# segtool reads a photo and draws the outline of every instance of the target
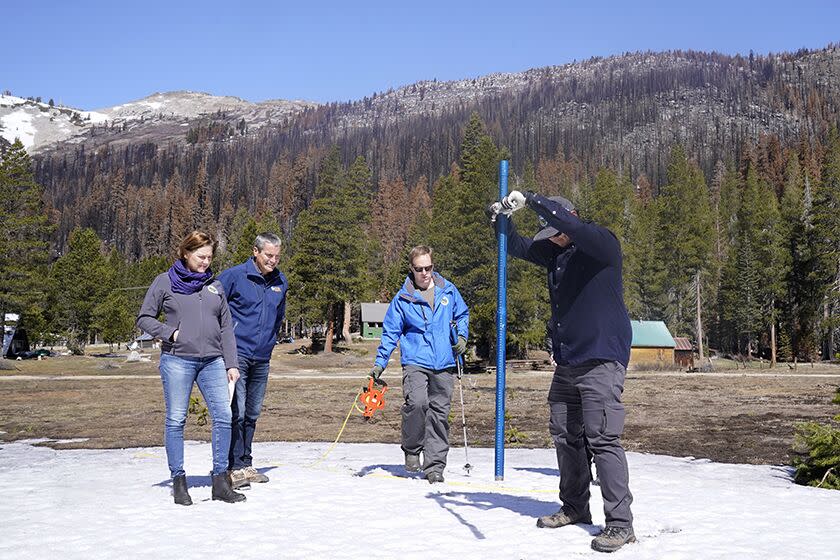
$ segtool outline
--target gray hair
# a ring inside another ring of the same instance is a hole
[[[279,248],[281,245],[281,239],[276,234],[268,232],[263,232],[258,235],[255,239],[254,244],[258,251],[262,251],[267,243],[276,246]]]

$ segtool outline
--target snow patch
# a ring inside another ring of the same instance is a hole
[[[462,472],[463,449],[451,448],[445,483],[433,485],[403,470],[403,454],[397,444],[340,444],[331,451],[328,443],[254,443],[255,466],[271,478],[268,484],[252,484],[245,503],[231,504],[210,501],[211,445],[188,440],[185,445],[185,464],[194,505],[188,508],[173,505],[165,452],[161,447],[101,450],[56,450],[32,444],[43,439],[5,443],[0,446],[0,517],[3,521],[0,555],[3,559],[46,558],[80,559],[125,557],[183,558],[185,551],[198,558],[240,557],[245,549],[249,559],[357,558],[475,559],[605,557],[589,549],[591,539],[604,525],[600,490],[593,485],[591,504],[594,524],[551,530],[536,528],[535,518],[558,509],[556,457],[553,449],[507,449],[504,481],[494,481],[494,450],[482,448],[470,449],[471,476]],[[840,492],[794,485],[787,467],[726,464],[628,452],[636,543],[625,546],[616,557],[649,560],[665,558],[746,559],[833,558],[840,556]]]

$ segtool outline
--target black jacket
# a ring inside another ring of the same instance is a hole
[[[576,365],[593,360],[618,361],[626,367],[629,360],[632,332],[629,318],[623,298],[622,267],[622,255],[619,241],[608,229],[590,222],[585,222],[566,210],[558,203],[534,193],[526,193],[526,203],[553,227],[571,238],[572,244],[563,249],[548,239],[535,242],[518,234],[508,218],[500,215],[499,220],[508,220],[508,250],[511,255],[547,268],[552,313],[551,326],[553,354],[557,364]]]

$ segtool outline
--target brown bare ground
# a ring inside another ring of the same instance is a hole
[[[811,421],[825,422],[840,411],[830,400],[840,381],[840,366],[828,364],[800,364],[796,372],[783,365],[771,371],[755,363],[750,369],[728,369],[721,361],[713,374],[643,371],[628,371],[624,399],[628,414],[623,442],[629,451],[709,458],[716,461],[761,464],[788,464],[796,422]],[[162,445],[164,406],[157,368],[158,353],[151,352],[152,362],[126,363],[124,357],[55,357],[40,361],[13,362],[17,369],[0,371],[0,438],[4,441],[32,438],[66,439],[87,438],[83,441],[48,444],[60,448],[106,448]],[[257,432],[257,441],[334,441],[372,364],[376,343],[356,343],[336,354],[304,355],[293,351],[302,344],[278,345],[273,358],[270,384]],[[549,447],[546,396],[552,372],[508,368],[506,400],[508,446]],[[390,383],[384,410],[377,412],[373,421],[366,421],[354,410],[341,437],[341,442],[400,442],[400,393],[398,357],[396,353],[384,377]],[[495,374],[473,373],[463,376],[463,390],[471,446],[494,446]],[[462,446],[460,400],[457,388],[453,397],[451,443]],[[209,440],[209,426],[198,426],[193,416],[189,417],[186,438]],[[540,364],[545,355],[533,359]]]

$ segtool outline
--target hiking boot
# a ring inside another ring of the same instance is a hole
[[[229,471],[231,487],[234,489],[249,489],[251,481],[246,471],[246,467],[241,469],[238,469]]]
[[[245,495],[234,491],[231,486],[231,480],[226,472],[218,475],[212,474],[212,500],[218,500],[230,503],[241,502],[247,500]]]
[[[415,454],[405,453],[405,469],[409,472],[419,472],[421,469],[420,457],[419,454]]]
[[[632,526],[630,527],[623,527],[607,525],[603,532],[592,540],[591,545],[592,549],[601,552],[614,552],[621,548],[624,544],[635,542],[636,540]]]
[[[440,483],[444,482],[444,478],[441,472],[432,471],[434,472],[429,472],[426,476],[426,478],[430,484]]]
[[[537,521],[537,526],[540,528],[557,528],[572,524],[582,523],[585,524],[592,524],[591,514],[588,513],[579,515],[572,514],[562,508],[554,514],[539,517]]]
[[[269,481],[269,477],[261,473],[251,466],[243,468],[249,482],[260,483],[266,483]]]
[[[173,478],[173,489],[174,503],[180,505],[188,506],[193,504],[187,488],[188,488],[185,475],[181,475]]]

